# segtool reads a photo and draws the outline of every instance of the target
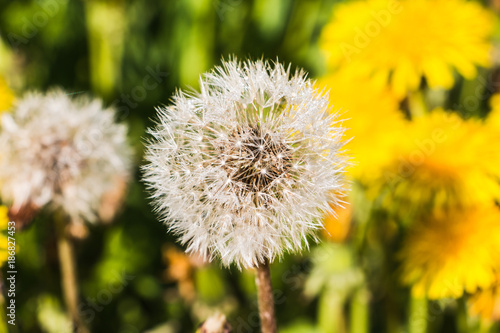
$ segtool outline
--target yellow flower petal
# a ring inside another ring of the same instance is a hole
[[[325,52],[330,70],[334,72],[339,69],[348,70],[356,75],[363,74],[375,80],[380,84],[381,78],[386,77],[385,83],[391,86],[394,93],[401,99],[408,93],[417,89],[422,76],[426,77],[432,87],[450,87],[454,84],[453,69],[457,70],[467,78],[473,78],[476,74],[475,66],[486,66],[490,65],[491,36],[496,16],[476,2],[461,0],[358,0],[337,5],[334,10],[332,19],[326,26],[321,36],[320,47]]]
[[[465,291],[471,293],[476,291],[480,288],[488,288],[495,280],[495,272],[499,265],[500,251],[500,209],[493,205],[488,207],[470,209],[461,211],[457,210],[444,218],[434,218],[422,221],[416,224],[409,232],[401,254],[403,260],[402,269],[402,278],[404,283],[411,285],[413,293],[418,296],[426,296],[432,299],[446,298],[450,297],[455,298],[462,296]]]

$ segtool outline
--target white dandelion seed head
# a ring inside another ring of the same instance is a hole
[[[144,179],[151,192],[156,210],[172,232],[178,235],[189,251],[200,253],[208,258],[219,257],[225,266],[235,263],[239,267],[252,267],[266,259],[271,261],[285,252],[300,251],[307,243],[307,236],[321,226],[321,216],[341,199],[331,193],[341,193],[345,187],[343,175],[346,162],[340,153],[344,129],[338,126],[337,117],[329,112],[328,97],[324,92],[319,92],[301,70],[292,75],[282,65],[259,61],[239,63],[234,58],[204,76],[200,82],[200,92],[179,92],[173,97],[173,105],[158,109],[159,119],[157,126],[149,131],[152,136],[147,145],[146,159],[150,162],[144,168]]]
[[[104,110],[100,101],[80,96],[74,99],[58,89],[46,94],[32,93],[27,95],[19,101],[12,114],[6,113],[2,115],[2,129],[0,133],[0,182],[2,199],[11,203],[13,207],[19,208],[29,205],[40,207],[47,205],[54,209],[61,209],[72,217],[94,222],[103,194],[112,190],[118,176],[127,178],[130,174],[130,164],[131,150],[126,141],[126,129],[125,125],[115,123],[115,112],[111,109]]]

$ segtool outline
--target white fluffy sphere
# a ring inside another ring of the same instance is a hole
[[[163,220],[188,248],[188,252],[197,252],[209,258],[220,257],[224,265],[251,267],[267,259],[271,261],[285,251],[297,251],[307,245],[307,236],[320,227],[322,214],[331,209],[330,203],[338,203],[338,197],[332,193],[340,193],[344,188],[343,173],[346,163],[341,152],[343,129],[328,108],[328,95],[317,90],[303,72],[297,72],[292,76],[282,65],[259,61],[242,63],[232,60],[204,76],[200,83],[200,92],[179,92],[174,96],[172,105],[159,110],[159,120],[157,126],[149,131],[152,136],[147,144],[145,180],[151,192],[154,203]]]
[[[126,126],[115,123],[115,112],[111,109],[104,110],[100,101],[82,97],[72,98],[63,92],[56,90],[46,94],[32,93],[22,98],[17,104],[12,113],[4,113],[2,117],[2,129],[0,133],[0,181],[2,200],[12,203],[12,211],[19,211],[33,206],[38,209],[46,205],[54,209],[62,209],[71,217],[94,222],[96,218],[102,196],[108,191],[112,191],[118,175],[124,177],[129,175],[131,150],[126,140]]]

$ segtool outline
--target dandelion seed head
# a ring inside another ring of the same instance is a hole
[[[150,191],[156,209],[162,219],[187,247],[188,251],[197,252],[209,258],[219,257],[224,265],[235,264],[240,267],[252,267],[265,259],[272,260],[286,251],[300,251],[304,246],[308,235],[321,226],[321,218],[340,198],[331,194],[342,192],[345,186],[343,179],[345,161],[341,154],[343,129],[335,124],[336,115],[330,112],[327,95],[317,90],[302,70],[292,74],[281,65],[260,61],[242,63],[231,59],[203,77],[200,82],[200,92],[177,92],[171,106],[158,109],[159,117],[157,126],[149,131],[151,137],[147,146],[146,158],[149,163],[144,169],[144,179]],[[179,178],[171,176],[180,172]],[[190,170],[189,174],[179,171]]]
[[[14,210],[31,205],[37,207],[49,205],[54,209],[61,209],[74,218],[82,218],[91,222],[95,221],[104,194],[113,190],[118,175],[127,179],[129,173],[131,152],[126,142],[126,129],[124,125],[116,124],[114,120],[115,114],[111,109],[104,110],[100,101],[89,99],[83,96],[72,98],[61,91],[55,90],[46,95],[32,93],[19,100],[12,113],[2,115],[2,130],[0,134],[0,146],[2,150],[0,162],[0,179],[2,199],[11,203]]]

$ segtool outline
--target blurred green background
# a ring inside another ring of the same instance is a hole
[[[0,0],[0,74],[18,96],[30,90],[45,90],[58,86],[75,95],[84,93],[101,98],[118,109],[118,119],[129,125],[129,141],[135,150],[135,174],[127,193],[125,203],[112,223],[89,225],[87,235],[76,243],[82,316],[93,332],[195,332],[197,326],[217,311],[225,314],[236,332],[259,332],[259,326],[253,272],[222,269],[218,263],[204,264],[193,258],[187,257],[152,212],[138,168],[143,162],[143,140],[155,117],[155,106],[167,104],[175,89],[197,88],[199,75],[233,55],[241,59],[274,59],[308,71],[311,77],[322,77],[328,70],[318,43],[321,31],[330,18],[336,0],[190,0],[150,1],[128,0],[103,1],[93,0]],[[400,282],[397,252],[401,247],[404,226],[397,223],[366,197],[361,184],[353,183],[354,195],[348,199],[355,207],[356,231],[349,234],[348,242],[342,244],[348,233],[348,226],[334,223],[322,245],[314,245],[302,255],[288,255],[272,265],[273,282],[280,333],[296,333],[433,332],[469,332],[464,299],[432,301],[422,306]],[[17,234],[17,326],[8,328],[13,332],[68,333],[62,296],[54,224],[49,212],[42,212],[27,229]],[[487,102],[491,94],[485,87],[492,84],[463,79],[456,74],[456,85],[448,92],[438,91],[439,99],[449,106],[458,105],[480,85],[480,102],[470,114],[481,117],[488,113]],[[479,74],[498,78],[498,71],[481,69]],[[410,103],[406,100],[394,102],[407,112]],[[350,220],[352,212],[343,212],[340,220]],[[423,82],[421,89],[434,96]]]

